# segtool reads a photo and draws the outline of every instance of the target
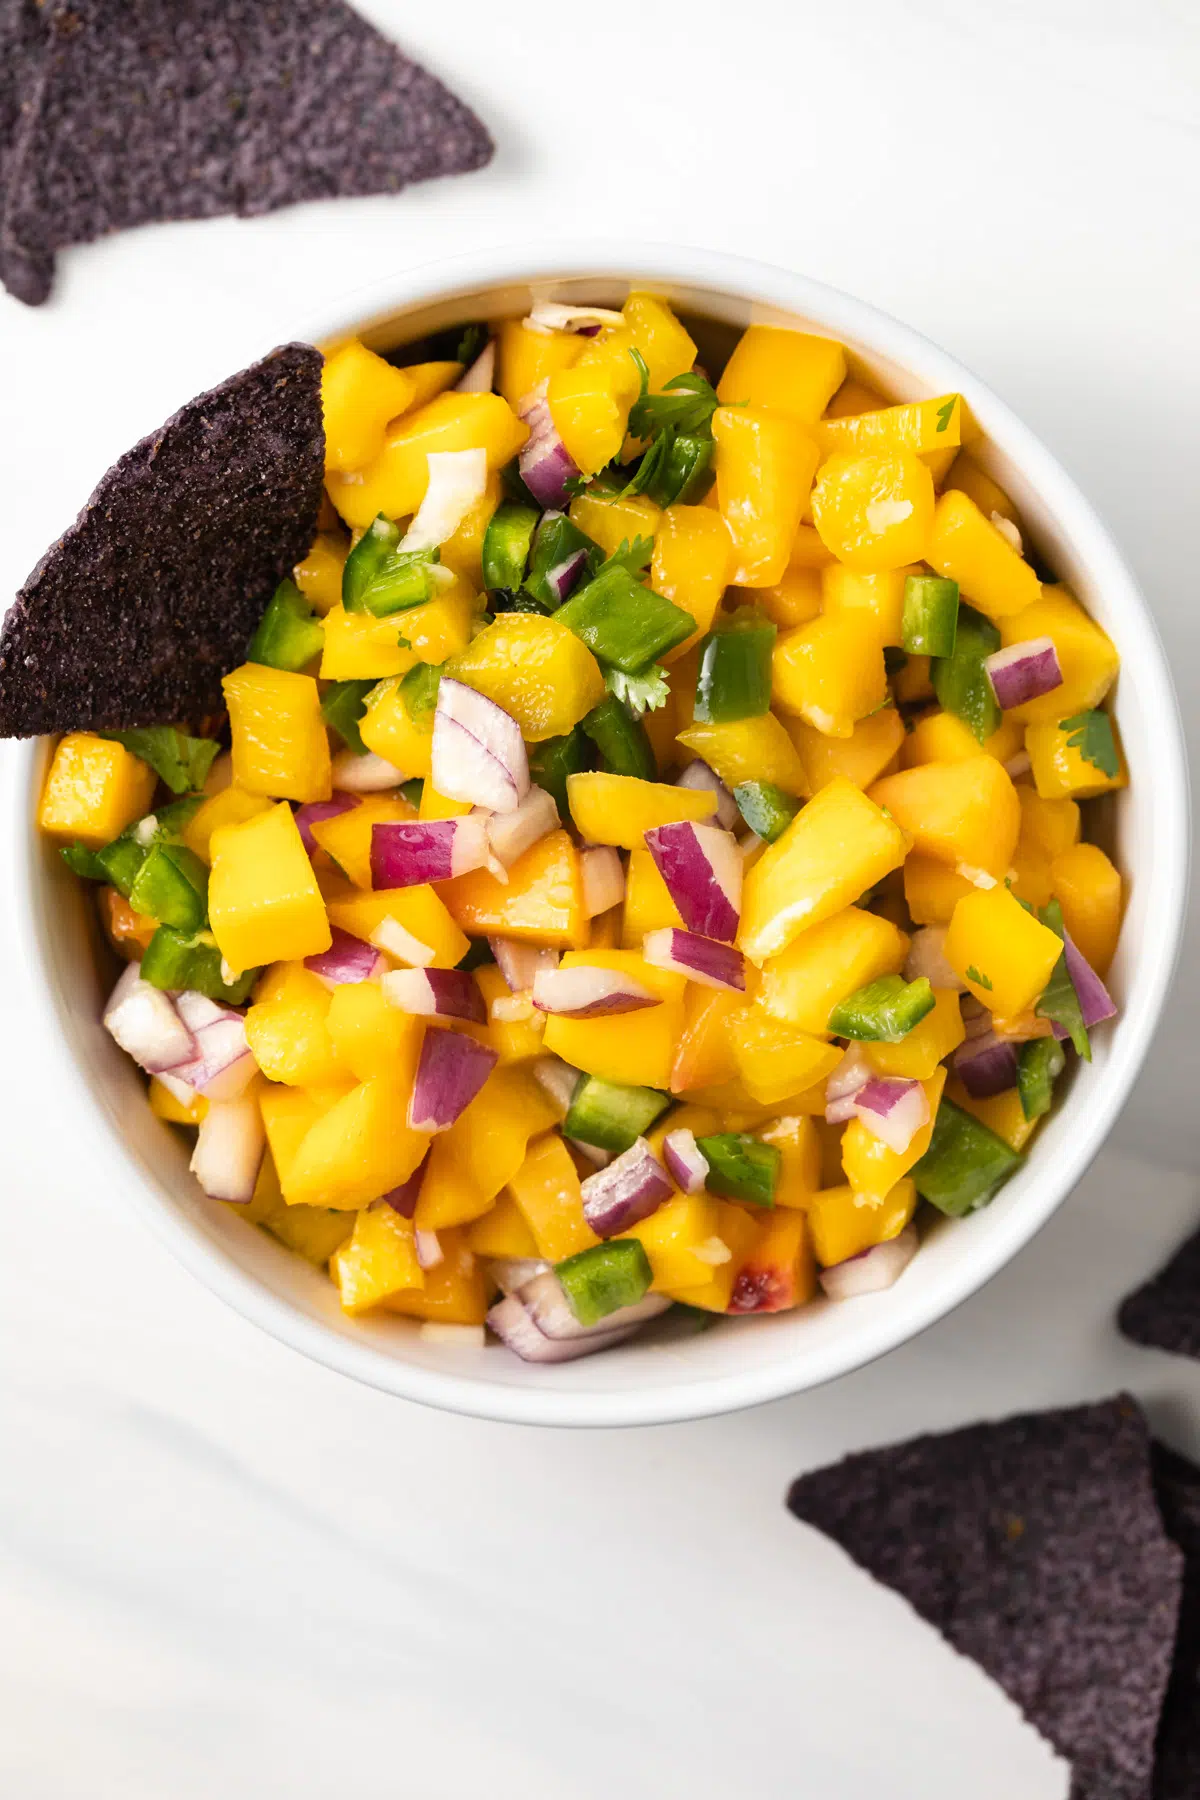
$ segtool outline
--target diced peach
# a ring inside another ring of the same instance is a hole
[[[689,983],[685,995],[685,1020],[672,1063],[669,1088],[675,1094],[719,1086],[735,1078],[736,1068],[727,1028],[729,1021],[745,1008],[745,999],[740,995]]]
[[[397,1291],[384,1302],[386,1310],[421,1319],[445,1324],[482,1325],[488,1306],[488,1292],[482,1267],[466,1243],[464,1234],[456,1229],[438,1233],[443,1260],[425,1272],[422,1287]]]
[[[779,1149],[781,1153],[779,1176],[774,1197],[776,1207],[807,1209],[821,1185],[821,1155],[820,1138],[814,1116],[793,1112],[782,1116],[758,1129],[757,1134],[762,1141]]]
[[[366,1311],[402,1290],[420,1289],[425,1279],[416,1255],[413,1221],[404,1217],[382,1201],[359,1212],[350,1239],[333,1254],[330,1267],[344,1310],[352,1314]]]
[[[811,1237],[805,1212],[800,1210],[783,1210],[760,1225],[756,1244],[742,1262],[733,1284],[728,1310],[733,1314],[768,1313],[791,1309],[811,1300],[816,1288],[816,1271]]]
[[[136,912],[124,896],[111,887],[101,887],[97,894],[97,902],[102,926],[109,941],[118,954],[128,961],[139,960],[158,928],[158,920]]]
[[[679,1195],[661,1205],[653,1215],[621,1235],[641,1242],[653,1269],[653,1291],[664,1292],[706,1282],[714,1266],[709,1259],[713,1250],[722,1248],[718,1234],[719,1216],[717,1200],[704,1193],[693,1195]]]
[[[736,1279],[743,1265],[753,1253],[759,1234],[759,1227],[742,1206],[723,1201],[717,1203],[717,1241],[731,1253],[726,1261],[708,1266],[708,1278],[693,1285],[669,1289],[672,1298],[706,1311],[725,1312],[728,1308]]]

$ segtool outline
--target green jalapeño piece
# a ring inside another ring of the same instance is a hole
[[[834,1035],[856,1040],[894,1043],[902,1040],[935,1007],[935,997],[928,978],[922,977],[909,983],[901,975],[891,974],[879,978],[856,991],[835,1005],[829,1016],[828,1029]]]

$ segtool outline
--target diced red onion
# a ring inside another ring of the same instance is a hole
[[[255,1094],[230,1100],[211,1102],[199,1126],[199,1132],[190,1167],[204,1192],[212,1198],[238,1203],[247,1203],[252,1199],[265,1147],[265,1136],[259,1104]]]
[[[584,1217],[595,1233],[602,1238],[612,1237],[650,1216],[673,1192],[670,1178],[644,1138],[639,1138],[631,1148],[617,1157],[605,1168],[584,1180],[581,1186]]]
[[[551,1264],[542,1258],[531,1257],[527,1258],[493,1258],[488,1261],[488,1270],[503,1294],[507,1296],[514,1294],[537,1275],[545,1272],[551,1268]]]
[[[345,748],[333,758],[332,773],[335,787],[346,795],[384,792],[394,789],[406,780],[404,771],[371,751],[361,755]]]
[[[1050,637],[1045,636],[1016,644],[996,652],[984,659],[983,666],[989,677],[998,703],[1002,710],[1008,710],[1053,691],[1062,685],[1063,678],[1055,644]]]
[[[703,1191],[709,1170],[708,1161],[698,1147],[694,1132],[687,1128],[680,1128],[666,1134],[663,1143],[664,1162],[676,1186],[685,1194],[694,1194]]]
[[[928,925],[913,933],[904,969],[905,980],[912,981],[926,976],[934,987],[948,988],[958,992],[967,991],[963,981],[946,960],[944,950],[947,928],[943,925]]]
[[[595,846],[583,850],[580,855],[580,867],[585,917],[590,919],[610,910],[625,898],[625,874],[618,852],[610,846]]]
[[[140,979],[140,961],[126,967],[112,992],[103,1015],[103,1024],[121,1048],[148,1073],[170,1070],[194,1057],[196,1050],[193,1034],[180,1016],[174,1003],[166,992]]]
[[[423,1160],[419,1166],[407,1180],[383,1196],[382,1200],[402,1216],[409,1219],[414,1218],[427,1163]]]
[[[741,816],[735,800],[729,789],[712,768],[700,758],[691,761],[677,778],[675,785],[692,790],[712,792],[717,797],[717,809],[714,816],[716,824],[723,829],[734,831],[740,822]]]
[[[558,826],[560,818],[554,797],[534,784],[513,812],[490,814],[487,819],[487,835],[491,853],[505,869],[509,868],[530,848]]]
[[[596,1326],[585,1326],[574,1316],[556,1272],[551,1270],[534,1276],[519,1289],[518,1296],[540,1331],[553,1340],[572,1340],[600,1333],[605,1334],[622,1327],[641,1324],[665,1311],[672,1301],[665,1295],[647,1294],[641,1300],[606,1315]]]
[[[991,1033],[993,1015],[973,994],[965,993],[960,1003],[961,1014],[967,1039],[975,1039]]]
[[[436,792],[443,796],[502,813],[515,812],[530,788],[528,760],[519,726],[509,713],[479,692],[449,676],[441,679],[434,719],[430,774]]]
[[[1075,944],[1069,933],[1064,932],[1064,946],[1067,969],[1079,1000],[1083,1023],[1088,1030],[1116,1015],[1118,1010],[1105,985]]]
[[[969,1038],[955,1050],[953,1069],[973,1098],[983,1099],[1015,1087],[1017,1082],[1017,1051],[1013,1041],[998,1038],[990,1031],[984,1035]]]
[[[422,1270],[428,1270],[436,1267],[444,1261],[444,1253],[436,1232],[417,1229],[415,1233],[415,1251],[418,1263]]]
[[[595,1169],[605,1169],[614,1161],[614,1153],[580,1139],[567,1136],[564,1140],[569,1148],[577,1152],[581,1159]]]
[[[496,353],[496,339],[490,338],[484,348],[468,368],[455,387],[455,391],[463,393],[486,393],[492,391],[495,375]]]
[[[372,825],[370,857],[372,884],[375,889],[397,888],[446,880],[487,865],[490,857],[486,816],[471,814],[450,819],[389,821]]]
[[[653,828],[645,833],[645,842],[688,931],[731,943],[737,934],[741,903],[743,866],[736,842],[730,834],[719,829],[690,822],[677,822]]]
[[[424,497],[400,545],[402,552],[432,551],[453,536],[466,515],[482,498],[486,490],[488,472],[486,451],[480,448],[428,453],[426,457],[428,479]]]
[[[920,1245],[915,1225],[910,1224],[895,1237],[821,1271],[820,1280],[823,1290],[833,1300],[841,1301],[885,1289],[893,1285],[911,1261]]]
[[[514,994],[531,992],[534,980],[539,971],[557,969],[561,954],[555,950],[497,936],[489,936],[487,941],[510,993]]]
[[[389,1001],[403,1011],[416,1016],[453,1018],[481,1024],[487,1019],[482,995],[472,973],[468,970],[421,967],[389,972],[383,976],[381,986]]]
[[[588,559],[588,550],[581,548],[568,556],[549,570],[545,578],[547,583],[554,591],[557,598],[560,603],[566,600],[577,585],[587,565]]]
[[[619,327],[625,324],[624,314],[607,308],[547,301],[534,303],[530,313],[522,322],[526,329],[545,335],[558,331],[574,332],[579,335],[592,335],[605,326]]]
[[[841,1060],[827,1079],[825,1086],[826,1118],[827,1123],[840,1123],[853,1116],[852,1111],[842,1111],[835,1117],[830,1117],[832,1108],[841,1106],[848,1101],[873,1077],[874,1070],[861,1044],[854,1043],[846,1050]]]
[[[680,973],[696,983],[724,991],[744,992],[746,985],[744,957],[732,945],[677,928],[665,927],[645,934],[642,949],[643,960],[654,966]]]
[[[542,508],[555,509],[565,506],[570,492],[569,484],[581,474],[567,450],[555,426],[542,386],[521,400],[519,414],[529,428],[531,434],[518,455],[519,472],[528,490]]]
[[[627,1013],[661,1004],[661,997],[636,979],[619,970],[590,965],[540,971],[535,977],[532,993],[534,1007],[542,1012],[570,1018],[587,1019]]]
[[[435,960],[437,952],[433,947],[422,944],[395,919],[386,915],[372,931],[370,940],[373,945],[395,960],[417,967],[431,966]]]
[[[195,992],[183,992],[177,996],[175,1004],[181,1017],[193,1034],[195,1055],[170,1070],[171,1077],[213,1101],[233,1100],[241,1094],[258,1071],[258,1066],[248,1046],[243,1014]]]
[[[579,1083],[581,1072],[558,1057],[549,1054],[537,1059],[532,1066],[533,1076],[543,1091],[558,1108],[561,1117],[565,1117],[569,1110],[575,1089]]]
[[[387,968],[386,959],[374,945],[335,926],[330,926],[332,943],[329,950],[304,958],[304,966],[330,987],[373,979]]]
[[[349,793],[335,792],[331,799],[302,805],[295,811],[294,818],[306,851],[310,857],[319,848],[312,834],[312,826],[341,815],[361,803],[357,796]]]
[[[564,1363],[609,1348],[626,1340],[637,1327],[626,1327],[570,1339],[550,1339],[536,1326],[519,1298],[514,1294],[493,1305],[487,1315],[487,1325],[504,1344],[526,1362],[546,1364]]]
[[[854,1114],[872,1134],[898,1154],[904,1154],[918,1131],[930,1121],[929,1102],[920,1081],[873,1077],[853,1097]]]
[[[409,1106],[408,1124],[414,1130],[436,1133],[449,1129],[480,1091],[498,1060],[497,1052],[471,1038],[450,1029],[431,1027],[425,1031]]]

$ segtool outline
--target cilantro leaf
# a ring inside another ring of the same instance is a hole
[[[103,731],[97,735],[119,743],[150,766],[175,795],[201,790],[219,750],[219,744],[213,739],[190,737],[173,726],[153,726],[126,731]]]
[[[1081,1005],[1068,968],[1064,946],[1046,988],[1035,1004],[1035,1014],[1050,1020],[1067,1032],[1078,1054],[1086,1060],[1091,1061],[1090,1041],[1083,1019]],[[1066,934],[1060,903],[1052,899],[1040,914],[1041,921],[1061,939]]]
[[[712,416],[719,404],[715,390],[705,377],[695,372],[687,372],[671,378],[657,394],[649,393],[649,370],[642,355],[636,349],[629,352],[639,372],[641,390],[629,414],[629,432],[637,438],[650,438],[668,428],[685,435],[693,435],[711,427]]]
[[[616,550],[603,562],[594,579],[613,567],[623,567],[635,576],[642,576],[650,565],[653,552],[653,538],[636,536],[631,540],[623,539]]]
[[[1090,763],[1110,779],[1114,779],[1120,774],[1120,763],[1109,713],[1100,709],[1093,709],[1073,716],[1060,722],[1060,729],[1069,733],[1067,744],[1078,751],[1082,759]]]
[[[656,710],[666,704],[670,690],[667,676],[660,665],[653,664],[636,675],[628,675],[615,668],[605,669],[605,681],[610,693],[627,707],[638,718],[647,711]]]
[[[104,882],[109,880],[108,872],[92,850],[79,841],[60,848],[60,855],[74,874],[88,880]]]
[[[936,428],[937,434],[945,431],[948,427],[958,400],[958,396],[954,395],[944,405],[937,410],[936,417],[938,422]]]
[[[479,323],[471,323],[465,327],[456,346],[453,359],[465,365],[473,363],[487,345],[488,333],[486,327]]]
[[[981,972],[972,963],[966,970],[966,979],[987,991],[992,991],[994,985],[989,978]]]

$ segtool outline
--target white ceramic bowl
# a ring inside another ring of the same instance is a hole
[[[1087,1168],[1128,1094],[1157,1023],[1178,950],[1188,866],[1186,768],[1176,704],[1159,639],[1144,602],[1108,533],[1062,467],[986,387],[931,342],[862,302],[785,270],[697,250],[592,243],[589,247],[504,249],[390,276],[293,334],[320,342],[356,331],[383,348],[463,319],[522,314],[535,296],[620,304],[630,286],[652,286],[686,311],[738,329],[752,320],[792,325],[841,339],[862,372],[899,398],[961,390],[987,437],[986,463],[1014,498],[1041,554],[1114,638],[1123,658],[1116,707],[1133,780],[1112,811],[1112,843],[1129,885],[1128,910],[1111,982],[1122,1009],[1115,1028],[1097,1033],[1095,1060],[1077,1069],[1069,1093],[1038,1135],[1027,1164],[988,1208],[966,1220],[926,1222],[921,1252],[897,1285],[883,1294],[839,1305],[821,1301],[792,1314],[725,1322],[703,1334],[654,1336],[569,1366],[527,1367],[499,1346],[458,1348],[423,1340],[411,1323],[393,1317],[353,1322],[341,1315],[332,1283],[221,1204],[206,1201],[187,1172],[188,1153],[178,1134],[150,1114],[141,1077],[99,1025],[104,989],[83,892],[33,827],[34,805],[46,759],[45,745],[24,746],[8,756],[10,816],[18,850],[11,867],[13,907],[28,948],[27,1006],[59,1093],[78,1096],[67,1152],[87,1178],[139,1213],[191,1271],[244,1315],[321,1363],[405,1398],[497,1420],[558,1425],[625,1425],[680,1420],[743,1407],[823,1383],[890,1350],[941,1317],[995,1274],[1040,1228]]]

